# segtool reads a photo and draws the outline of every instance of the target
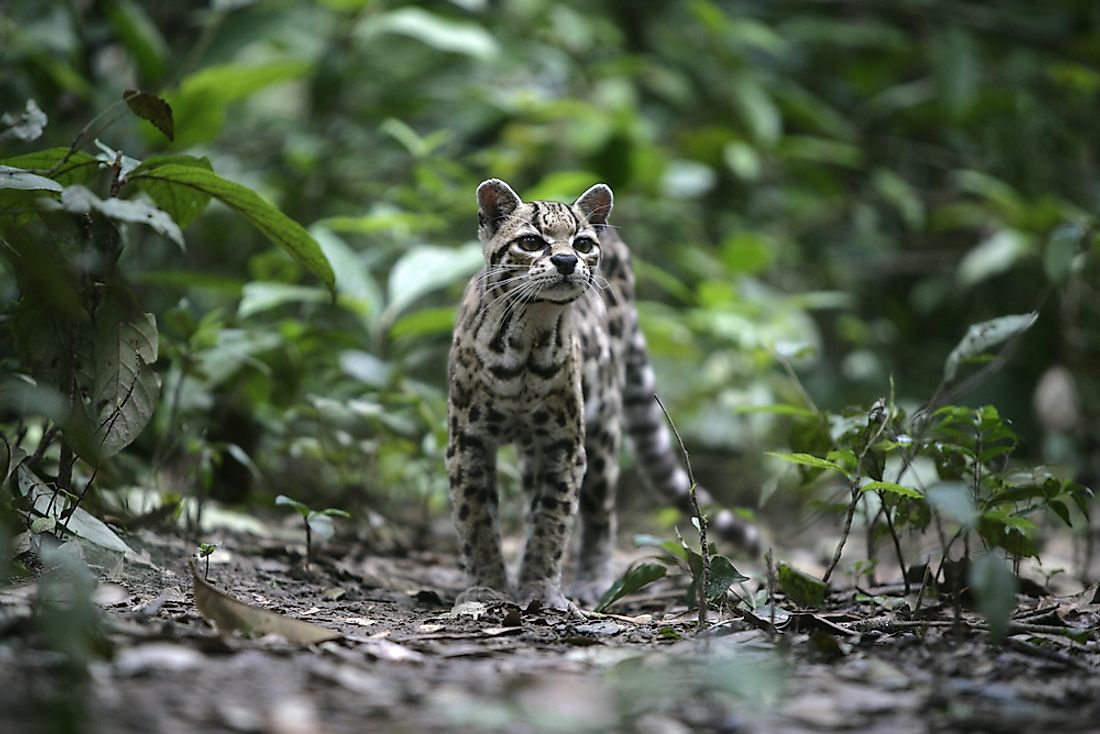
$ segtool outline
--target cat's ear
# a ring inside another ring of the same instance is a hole
[[[497,229],[501,221],[507,217],[522,203],[520,198],[508,184],[501,180],[493,178],[482,182],[477,189],[477,196],[479,208],[479,224],[487,228],[491,234]]]
[[[589,223],[599,226],[605,225],[613,206],[613,195],[611,189],[605,184],[601,183],[593,186],[583,193],[574,204],[585,216]]]

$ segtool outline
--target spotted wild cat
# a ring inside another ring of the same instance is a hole
[[[571,205],[548,201],[524,202],[505,182],[491,178],[478,186],[479,232],[486,264],[466,288],[450,349],[447,463],[454,516],[469,586],[459,600],[514,597],[523,604],[535,599],[552,608],[569,608],[561,589],[562,560],[579,505],[580,514],[575,597],[588,604],[610,583],[621,434],[624,420],[646,479],[687,508],[689,486],[654,398],[654,379],[633,302],[634,286],[628,248],[607,222],[614,201],[610,188],[601,183],[590,188]],[[509,584],[497,529],[496,451],[505,443],[516,444],[528,507],[526,543],[515,588]],[[755,529],[722,510],[710,520],[716,531],[747,546],[756,544]],[[709,504],[709,497],[700,489],[699,502]]]

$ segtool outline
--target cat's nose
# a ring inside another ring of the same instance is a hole
[[[561,275],[568,275],[574,272],[577,261],[577,256],[570,254],[562,253],[553,255],[550,258],[552,264],[554,264]]]

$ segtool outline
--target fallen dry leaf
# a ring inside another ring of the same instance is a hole
[[[342,638],[340,633],[319,626],[253,607],[229,596],[202,579],[192,563],[192,573],[195,604],[202,616],[214,625],[222,635],[237,631],[249,636],[271,634],[278,635],[295,644],[310,645]]]

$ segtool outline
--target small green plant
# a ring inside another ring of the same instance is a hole
[[[331,518],[336,517],[350,518],[350,514],[343,510],[332,508],[327,508],[315,511],[305,504],[280,494],[275,498],[275,504],[293,507],[299,514],[303,520],[306,535],[307,565],[312,563],[312,541],[315,533],[323,542],[329,540],[334,535],[335,531]]]
[[[690,497],[693,514],[690,519],[698,534],[700,552],[694,551],[677,531],[677,543],[647,536],[635,536],[635,546],[649,545],[662,549],[655,559],[659,562],[649,561],[632,564],[605,592],[594,610],[600,612],[625,595],[639,590],[666,575],[669,568],[681,568],[691,575],[692,580],[686,595],[686,603],[698,611],[697,633],[702,633],[706,626],[706,616],[709,605],[724,596],[733,584],[747,581],[748,577],[741,575],[727,557],[716,552],[715,545],[707,541],[707,518],[696,498],[696,485],[688,451],[661,398],[653,396],[669,424],[683,456],[690,483]]]
[[[217,548],[217,544],[203,543],[199,543],[198,548],[197,556],[205,560],[204,571],[204,580],[208,580],[210,557]]]
[[[1035,314],[1003,317],[972,326],[945,362],[943,382],[925,406],[910,415],[894,404],[893,397],[880,399],[868,408],[857,408],[838,414],[793,406],[771,406],[793,419],[790,453],[769,452],[773,456],[798,466],[804,484],[830,473],[841,476],[849,491],[842,535],[821,582],[827,583],[841,559],[856,513],[862,511],[869,539],[867,559],[858,565],[857,575],[875,567],[874,539],[889,535],[908,591],[909,579],[898,533],[902,528],[921,532],[933,528],[941,544],[939,568],[923,582],[942,580],[954,594],[957,611],[963,579],[969,584],[996,640],[1003,631],[1015,599],[1009,590],[1021,558],[1038,556],[1034,516],[1046,510],[1070,526],[1074,508],[1087,519],[1092,491],[1046,467],[1022,468],[1009,461],[1020,439],[1009,423],[993,405],[974,407],[943,403],[976,384],[1003,360],[983,353],[995,344],[1012,341],[1035,322]],[[969,578],[943,572],[957,544],[970,572]],[[971,362],[985,365],[960,386],[953,384],[962,366]],[[970,550],[975,539],[985,551],[971,564]],[[1014,567],[1009,571],[1002,558],[1010,558]]]

